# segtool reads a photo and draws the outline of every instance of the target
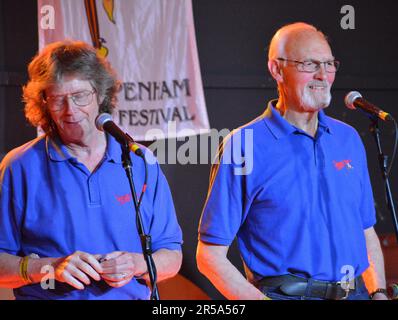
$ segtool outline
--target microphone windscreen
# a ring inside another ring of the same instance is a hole
[[[111,121],[113,120],[111,115],[107,113],[101,113],[96,117],[95,124],[97,129],[101,131],[103,131],[103,126],[106,122]]]
[[[344,100],[345,102],[346,107],[350,109],[356,109],[356,107],[354,105],[354,101],[359,98],[362,98],[362,96],[359,92],[355,91],[351,91],[346,95]]]

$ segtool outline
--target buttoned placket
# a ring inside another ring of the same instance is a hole
[[[78,169],[80,172],[84,174],[86,181],[87,192],[89,199],[88,197],[88,202],[90,206],[99,206],[101,203],[100,191],[99,180],[99,174],[98,170],[100,165],[92,172],[89,171],[84,164],[78,162],[76,158],[71,158],[70,161],[71,165]]]

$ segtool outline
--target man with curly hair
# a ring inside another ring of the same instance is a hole
[[[95,119],[100,112],[112,113],[120,85],[109,63],[97,54],[94,48],[82,42],[66,41],[51,44],[42,50],[31,62],[28,69],[30,80],[24,88],[25,114],[31,124],[42,129],[45,134],[7,153],[0,166],[0,287],[14,288],[16,299],[148,299],[150,294],[147,266],[142,252],[140,236],[137,232],[135,213],[128,181],[121,163],[121,148],[114,138],[95,128]],[[148,168],[148,188],[143,198],[141,209],[145,231],[152,236],[153,257],[157,270],[157,281],[168,278],[178,273],[182,258],[181,250],[182,236],[177,220],[170,190],[157,161],[150,161]],[[138,187],[144,183],[143,162],[132,153],[135,171],[134,182]],[[145,157],[149,158],[154,156],[144,148]],[[54,286],[48,285],[52,279]],[[46,282],[43,286],[44,275]]]

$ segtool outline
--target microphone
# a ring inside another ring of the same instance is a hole
[[[389,113],[385,112],[376,106],[362,98],[362,96],[359,92],[355,91],[351,91],[346,95],[344,100],[347,107],[347,108],[355,110],[357,108],[362,110],[371,115],[375,116],[384,121],[389,121],[393,120],[392,116]]]
[[[144,154],[140,148],[135,142],[132,137],[122,131],[114,122],[111,115],[107,113],[101,113],[96,117],[95,122],[96,128],[101,131],[105,131],[115,138],[120,144],[124,145],[128,145],[129,149],[137,155],[143,158]]]

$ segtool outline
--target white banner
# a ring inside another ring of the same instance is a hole
[[[109,60],[124,85],[118,96],[118,106],[113,115],[114,121],[127,131],[138,141],[149,141],[161,137],[174,138],[209,132],[209,124],[204,97],[196,44],[191,0],[38,0],[39,49],[50,43],[66,39],[82,40],[93,45]]]

